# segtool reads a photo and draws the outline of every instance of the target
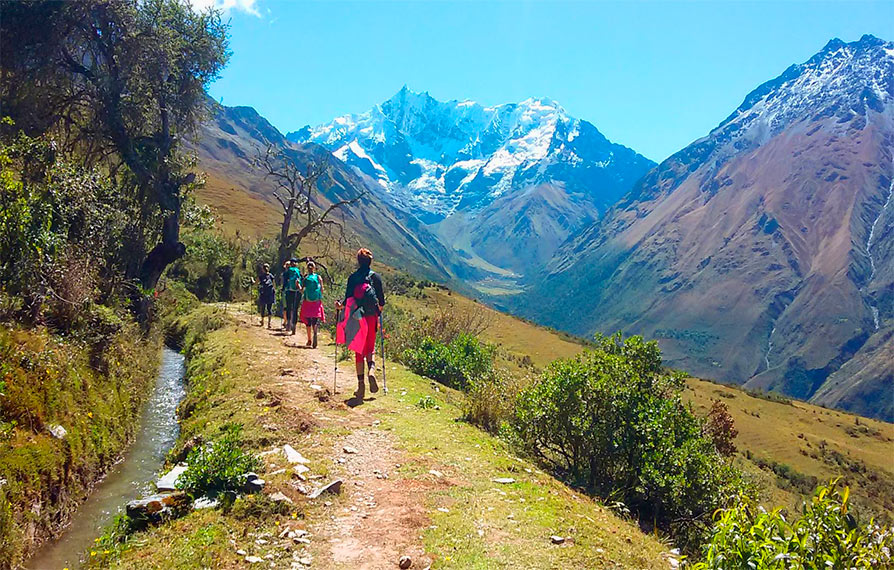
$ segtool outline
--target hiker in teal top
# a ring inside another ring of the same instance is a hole
[[[300,319],[305,325],[307,329],[307,342],[306,346],[316,348],[317,344],[317,332],[319,323],[325,322],[325,317],[322,300],[322,284],[318,274],[316,274],[316,267],[314,261],[307,261],[307,275],[302,279],[301,284],[303,291],[303,299],[301,304]]]
[[[293,336],[296,331],[298,302],[299,302],[301,274],[298,268],[298,260],[292,257],[284,273],[284,286],[286,305],[286,326]]]

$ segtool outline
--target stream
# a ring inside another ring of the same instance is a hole
[[[142,411],[138,436],[122,461],[112,468],[77,511],[70,524],[56,541],[46,543],[26,565],[29,570],[60,570],[67,568],[73,570],[81,565],[81,558],[86,554],[96,537],[100,536],[105,528],[118,514],[123,512],[126,502],[153,491],[153,483],[166,455],[177,439],[179,431],[175,410],[185,394],[184,381],[184,358],[180,353],[166,347],[163,351],[160,369],[153,392]]]

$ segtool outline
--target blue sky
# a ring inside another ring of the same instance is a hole
[[[747,93],[793,64],[805,61],[834,37],[853,42],[866,32],[890,40],[894,39],[894,1],[784,2],[565,2],[379,1],[191,0],[198,5],[223,5],[231,22],[232,60],[210,92],[226,105],[251,105],[283,132],[328,121],[341,114],[362,112],[392,96],[403,84],[441,99],[472,99],[488,106],[542,95],[559,101],[571,115],[590,121],[608,137],[658,162],[709,131],[741,103]]]

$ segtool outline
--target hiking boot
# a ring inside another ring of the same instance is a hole
[[[316,327],[313,332],[312,347],[317,349],[318,339]]]
[[[368,374],[368,380],[370,387],[370,392],[374,393],[378,392],[378,386],[375,375],[375,370],[374,366],[370,366]]]
[[[358,387],[354,394],[355,398],[359,400],[363,400],[365,396],[365,385],[363,380],[358,380]]]

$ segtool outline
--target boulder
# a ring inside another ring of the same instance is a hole
[[[290,505],[295,504],[289,497],[284,494],[280,492],[276,492],[269,495],[269,499],[274,502],[280,503],[280,502],[289,504]]]
[[[180,477],[188,468],[186,464],[179,464],[157,480],[156,485],[157,490],[162,491],[175,491]]]
[[[139,528],[181,516],[190,511],[191,501],[187,494],[182,492],[157,494],[131,501],[126,504],[126,514],[132,521],[135,527]]]
[[[282,451],[286,458],[289,463],[296,464],[305,464],[309,463],[309,460],[291,446],[287,444],[283,446]]]
[[[412,559],[408,556],[401,556],[399,560],[398,565],[400,569],[405,570],[409,569],[412,565]]]
[[[258,478],[256,474],[253,478],[247,479],[243,486],[243,490],[247,493],[255,493],[259,492],[263,490],[266,483],[265,479]]]
[[[315,499],[324,494],[329,493],[336,494],[340,493],[343,482],[342,480],[338,479],[313,492],[309,496],[310,499]]]

